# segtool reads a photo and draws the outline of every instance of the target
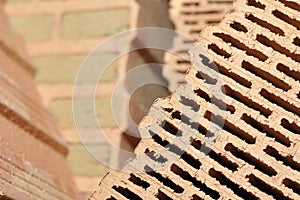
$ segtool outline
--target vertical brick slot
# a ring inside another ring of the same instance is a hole
[[[262,191],[269,195],[270,195],[276,199],[281,200],[293,200],[290,198],[285,196],[282,192],[283,191],[278,190],[278,189],[271,186],[265,182],[254,175],[252,174],[251,174],[246,177],[248,178],[250,183],[257,188]]]
[[[214,199],[219,199],[221,197],[219,193],[216,191],[210,188],[203,183],[199,181],[194,177],[193,177],[186,171],[185,171],[175,164],[172,164],[171,169],[171,171],[175,174],[179,176],[184,180],[191,182],[194,186],[198,188],[206,194],[213,198]]]
[[[260,199],[253,194],[249,192],[237,184],[232,181],[223,174],[223,173],[216,170],[212,168],[209,171],[209,175],[216,179],[220,184],[224,185],[232,190],[235,194],[244,199],[249,200],[256,200]]]

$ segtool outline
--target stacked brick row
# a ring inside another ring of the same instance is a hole
[[[9,24],[3,9],[4,5],[4,1],[0,1],[0,8],[0,76],[0,130],[1,134],[0,139],[0,199],[54,199],[58,200],[73,199],[80,199],[73,180],[72,175],[66,162],[67,148],[59,133],[58,125],[54,117],[40,104],[41,100],[34,82],[33,77],[35,71],[27,55],[19,36],[12,29]]]
[[[177,47],[176,48],[177,53],[181,55],[187,54],[190,44],[196,40],[199,34],[206,26],[218,24],[223,18],[225,14],[233,10],[233,1],[229,0],[197,0],[199,1],[191,0],[171,0],[170,3],[170,17],[175,26],[175,30],[191,38],[191,41],[182,41],[182,38],[175,38],[174,41]],[[176,69],[178,72],[185,73],[190,66],[190,64],[183,59],[173,54],[167,54],[165,60],[167,65],[171,67]]]
[[[72,111],[72,101],[73,83],[80,66],[89,52],[102,42],[115,34],[128,29],[131,25],[131,1],[116,0],[112,1],[100,0],[78,0],[74,1],[58,0],[7,0],[5,9],[9,16],[11,24],[15,30],[19,32],[25,40],[27,49],[36,69],[35,80],[41,95],[41,100],[52,112],[58,120],[63,138],[67,143],[69,149],[68,162],[80,191],[86,196],[92,192],[95,185],[97,185],[99,177],[104,175],[107,171],[107,167],[100,163],[86,151],[79,138],[74,125]],[[114,123],[113,117],[109,109],[110,97],[114,85],[122,70],[120,62],[114,62],[105,73],[97,90],[95,102],[96,101],[97,114],[106,134],[116,146],[120,144],[121,132]],[[94,137],[97,131],[91,129],[89,121],[85,120],[86,132],[91,140],[85,144],[94,149],[100,149],[103,153],[103,158],[109,162],[116,162],[110,159],[109,155],[111,151],[109,145],[103,141],[95,141]],[[111,50],[101,56],[106,57],[114,57],[115,51]],[[91,97],[82,95],[82,103],[84,104],[86,99]],[[84,82],[81,87],[89,87]],[[88,110],[87,113],[93,113]]]
[[[146,154],[147,159],[139,160],[139,156],[135,159],[129,161],[123,172],[115,171],[110,171],[101,182],[97,191],[92,195],[91,199],[233,199],[300,199],[300,193],[300,122],[299,75],[300,64],[299,37],[300,21],[299,17],[300,5],[297,1],[275,0],[238,0],[235,6],[235,12],[230,14],[217,26],[205,28],[198,39],[200,44],[208,51],[212,58],[211,60],[196,49],[190,50],[193,66],[186,77],[188,85],[178,89],[171,97],[156,101],[149,114],[140,125],[141,130],[151,134],[151,138],[142,140],[135,150],[137,154]],[[165,167],[153,172],[143,173],[136,173],[135,170],[145,168],[153,163],[165,163]],[[210,88],[220,83],[224,86],[222,92],[225,98],[214,95]],[[207,66],[201,73],[197,70],[196,65]],[[212,60],[217,67],[219,74],[212,66]],[[201,152],[209,152],[207,156],[201,157]],[[193,87],[193,94],[189,93],[188,87]],[[221,111],[226,112],[226,117],[220,116]],[[192,132],[195,137],[185,139]],[[221,134],[217,135],[216,131],[221,129]],[[173,160],[177,155],[179,159]]]

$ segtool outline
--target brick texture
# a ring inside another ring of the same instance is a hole
[[[133,171],[139,167],[146,167],[145,163],[165,162],[179,152],[182,153],[181,157],[163,168],[151,173],[128,173],[110,170],[101,183],[90,199],[299,199],[300,166],[299,155],[299,135],[300,131],[299,116],[300,103],[299,96],[299,77],[300,56],[298,39],[299,31],[299,15],[300,5],[297,1],[272,0],[237,0],[235,7],[235,11],[225,17],[219,25],[204,28],[197,40],[211,54],[212,60],[204,56],[196,49],[190,50],[193,65],[202,63],[207,66],[200,77],[196,67],[192,66],[185,78],[197,97],[196,102],[184,105],[184,99],[189,100],[193,99],[184,87],[178,89],[176,95],[157,101],[153,106],[148,116],[140,125],[141,130],[152,133],[152,138],[142,140],[136,148],[136,153],[152,152],[146,160],[133,159],[125,165],[125,170]],[[215,85],[221,79],[226,97],[220,100],[208,91],[208,85]],[[217,137],[214,131],[209,134],[209,138],[205,137],[207,130],[218,129],[223,119],[224,124],[221,134]],[[195,133],[195,137],[182,140],[189,131]],[[198,155],[205,150],[210,150],[207,156],[200,159]],[[210,66],[213,60],[219,71],[218,75]],[[221,109],[227,113],[225,119],[218,115]],[[160,126],[163,121],[169,121],[168,125]],[[179,109],[193,105],[192,109]],[[199,119],[194,118],[196,113],[201,115]],[[211,146],[210,140],[216,140],[215,144]],[[175,138],[182,139],[176,144]],[[179,102],[176,96],[182,96]],[[188,148],[180,149],[187,144]]]
[[[182,41],[181,42],[182,38],[174,38],[174,41],[176,41],[177,47],[177,53],[182,56],[188,53],[188,49],[193,40],[197,40],[198,36],[204,27],[205,28],[207,26],[217,24],[222,20],[225,14],[233,10],[233,1],[229,0],[200,0],[196,1],[182,0],[171,0],[170,3],[170,17],[175,26],[175,30],[190,37],[192,41]],[[187,69],[190,68],[190,64],[180,57],[173,54],[167,54],[165,58],[166,64],[174,68],[181,73],[186,73]]]
[[[81,199],[73,181],[71,172],[66,161],[66,156],[68,151],[65,143],[59,133],[59,129],[55,119],[42,105],[37,89],[33,81],[33,76],[35,71],[24,48],[19,37],[10,26],[3,9],[4,1],[0,1],[0,55],[1,59],[0,68],[0,83],[1,87],[0,92],[0,130],[1,134],[0,143],[0,188],[1,186],[0,199]]]
[[[98,177],[106,174],[107,168],[93,158],[83,147],[74,126],[72,115],[71,101],[73,89],[73,82],[77,72],[84,59],[88,54],[92,50],[101,42],[116,33],[127,30],[132,25],[131,7],[132,1],[114,0],[115,1],[97,0],[50,0],[8,0],[5,9],[10,18],[11,24],[23,37],[26,41],[26,47],[35,65],[36,73],[34,77],[43,102],[52,112],[56,117],[61,128],[63,138],[67,141],[70,148],[68,163],[72,170],[75,176],[76,182],[84,196],[91,193],[93,189],[90,185],[88,179],[94,180]],[[119,129],[115,126],[113,118],[108,109],[108,100],[114,85],[122,70],[118,60],[109,67],[105,73],[96,92],[97,104],[97,113],[102,124],[105,128],[105,131],[112,142],[119,146],[121,135]],[[103,149],[103,155],[108,157],[109,151],[107,143],[93,140],[93,131],[89,133],[91,138],[89,142],[93,145]],[[112,57],[111,51],[100,55],[106,57]],[[89,128],[89,122],[83,120]],[[85,93],[82,97],[84,104]],[[82,84],[83,88],[88,86]]]

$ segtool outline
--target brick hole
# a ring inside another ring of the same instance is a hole
[[[232,0],[225,0],[227,1],[224,0],[220,1],[216,0],[218,1],[213,0],[209,0],[208,3],[211,4],[218,4],[216,5],[225,4],[231,4],[229,5],[233,4],[234,1]]]
[[[145,169],[147,174],[155,178],[164,185],[168,187],[174,191],[174,192],[179,193],[181,193],[185,190],[180,186],[178,185],[168,178],[166,178],[162,175],[159,173],[155,171],[147,165],[143,168]]]
[[[297,98],[300,99],[300,91],[297,95]]]
[[[239,75],[230,71],[226,68],[219,64],[215,62],[210,61],[205,55],[200,54],[199,57],[202,58],[202,61],[201,61],[204,66],[208,67],[216,72],[228,77],[234,80],[240,84],[248,88],[251,88],[252,84],[252,83]]]
[[[172,164],[171,167],[171,171],[175,174],[179,176],[184,180],[191,182],[194,186],[200,189],[200,191],[202,191],[207,195],[214,199],[219,199],[221,197],[219,193],[216,191],[210,188],[206,185],[203,183],[199,181],[194,177],[189,174],[189,172],[185,171],[175,164]]]
[[[161,123],[161,127],[166,131],[173,135],[178,136],[182,136],[182,131],[180,130],[175,126],[169,122],[165,120]]]
[[[190,31],[190,34],[200,34],[202,30],[200,29],[194,30],[194,29]]]
[[[195,25],[199,23],[196,21],[184,21],[184,24],[187,25]]]
[[[207,155],[212,159],[219,163],[222,167],[223,166],[228,169],[234,172],[235,170],[236,172],[238,168],[238,164],[235,163],[231,161],[226,157],[222,155],[215,152],[215,151],[201,143],[201,141],[195,139],[195,140],[192,141],[192,145],[195,149],[200,150],[201,150],[201,152],[205,153],[209,152],[208,153]]]
[[[136,185],[141,187],[145,189],[146,190],[149,186],[150,188],[150,184],[147,182],[143,180],[139,177],[136,176],[132,173],[130,173],[130,177],[131,178],[127,179]]]
[[[243,61],[242,64],[242,68],[243,68],[248,71],[263,79],[268,81],[270,83],[276,87],[277,87],[283,90],[283,91],[287,91],[291,89],[292,87],[283,81],[279,79],[275,76],[270,73],[267,72],[257,67],[256,67],[250,63],[246,61]]]
[[[221,20],[208,20],[207,19],[206,24],[212,25],[219,24]]]
[[[300,184],[295,181],[292,180],[288,178],[285,178],[282,182],[285,186],[293,190],[293,192],[298,193],[296,194],[300,195]]]
[[[234,80],[238,83],[248,88],[251,88],[252,84],[252,83],[239,75],[233,72],[229,71],[224,67],[223,67],[220,65],[216,64],[218,68],[220,73]]]
[[[172,117],[176,119],[181,120],[181,122],[187,124],[185,125],[190,125],[192,129],[197,130],[198,132],[204,136],[211,137],[214,135],[214,134],[209,131],[204,127],[198,123],[196,122],[191,122],[191,121],[188,117],[183,114],[182,115],[179,111],[175,111],[172,115]]]
[[[171,108],[164,108],[164,112],[165,111],[169,113],[170,113],[175,109]]]
[[[216,32],[212,34],[217,37],[218,37],[224,41],[224,42],[228,43],[234,47],[241,50],[246,52],[247,55],[252,56],[260,60],[261,61],[265,61],[269,58],[266,55],[259,51],[255,49],[252,49],[247,46],[238,40],[227,34],[223,33],[216,33]]]
[[[166,147],[168,144],[168,150],[173,153],[178,155],[179,156],[188,164],[193,167],[197,169],[199,169],[201,165],[200,161],[199,161],[189,154],[182,150],[177,146],[168,142],[167,140],[162,140],[162,138],[156,134],[152,136],[152,137],[156,143],[157,143],[163,147]]]
[[[228,188],[232,190],[235,194],[244,199],[249,200],[253,200],[257,199],[258,200],[259,198],[255,196],[255,195],[250,192],[249,192],[243,188],[239,185],[235,183],[225,176],[223,173],[216,170],[212,168],[209,171],[209,175],[217,180],[220,184],[224,185]]]
[[[285,6],[295,10],[300,11],[300,5],[298,3],[290,1],[284,0],[277,0],[280,2],[284,4]]]
[[[187,50],[183,50],[185,49],[181,50],[183,49],[177,51],[178,54],[188,54]]]
[[[191,107],[193,111],[194,110],[196,112],[198,112],[200,108],[200,107],[194,100],[184,97],[185,96],[180,96],[180,98],[179,102],[183,104],[184,105]]]
[[[189,154],[185,152],[181,157],[183,160],[188,160],[190,165],[194,168],[196,169],[200,169],[201,164],[202,165],[200,161],[196,159]]]
[[[191,200],[204,200],[204,199],[195,194],[193,194]]]
[[[277,175],[277,172],[271,167],[254,157],[249,153],[247,153],[234,146],[232,143],[228,143],[225,147],[224,149],[229,152],[236,157],[243,160],[247,163],[254,166],[257,169],[263,173],[267,174],[269,176],[273,176]]]
[[[295,106],[278,96],[274,95],[274,94],[269,92],[265,89],[263,89],[260,91],[260,95],[264,97],[266,99],[272,103],[273,103],[283,108],[288,111],[297,115],[300,117],[300,110],[299,108]]]
[[[267,22],[256,17],[252,14],[246,14],[246,19],[250,20],[250,21],[259,25],[265,28],[266,28],[272,32],[276,34],[280,34],[279,35],[283,36],[285,35],[283,30],[278,27],[275,26]]]
[[[200,5],[200,3],[198,2],[186,2],[182,4],[183,6],[187,7],[196,6],[196,7]]]
[[[156,154],[156,152],[152,151],[151,151],[147,148],[146,148],[144,153],[151,159],[156,162],[159,163],[165,163],[169,160],[167,159],[161,155]]]
[[[152,139],[157,143],[163,147],[167,147],[165,146],[169,145],[169,142],[165,140],[161,140],[163,139],[158,135],[152,131],[150,129],[149,131],[150,135],[152,135]]]
[[[239,128],[225,119],[224,119],[221,117],[210,112],[211,111],[206,111],[204,117],[208,120],[222,128],[226,131],[234,135],[240,139],[244,141],[249,144],[255,144],[256,139],[252,136],[243,130]]]
[[[279,154],[279,151],[272,147],[268,145],[264,150],[268,155],[273,157],[274,158],[278,161],[284,162],[283,163],[283,164],[297,171],[300,171],[300,163],[298,163],[295,161],[294,161],[292,156],[281,156],[283,155]]]
[[[190,62],[186,60],[177,60],[177,62],[176,60],[177,64],[190,64]]]
[[[184,123],[184,124],[191,125],[190,119],[186,116],[181,114],[179,111],[176,111],[171,114],[172,118],[177,119]]]
[[[300,127],[295,123],[297,122],[292,122],[291,124],[288,120],[283,118],[281,121],[281,126],[282,126],[286,129],[290,131],[295,134],[300,134]]]
[[[193,91],[198,95],[196,96],[198,96],[202,98],[206,101],[213,104],[219,108],[221,110],[228,111],[232,114],[234,114],[236,110],[234,106],[227,104],[221,100],[220,100],[213,96],[211,99],[208,94],[199,88],[199,89]]]
[[[262,3],[255,0],[248,0],[247,3],[247,5],[255,7],[261,9],[265,9],[266,6],[262,4]]]
[[[300,83],[300,72],[293,70],[292,70],[288,67],[281,63],[279,63],[278,65],[277,63],[276,69],[281,72],[297,81],[299,81]]]
[[[244,96],[240,93],[232,89],[227,85],[224,86],[224,87],[227,95],[243,104],[252,109],[260,112],[260,114],[261,114],[267,118],[272,114],[272,111],[262,106],[255,102],[254,102],[250,99]]]
[[[272,41],[265,36],[263,35],[257,35],[256,37],[257,41],[258,41],[262,44],[273,49],[274,50],[289,57],[293,60],[297,62],[300,62],[300,54],[292,53],[287,49],[284,47],[283,47],[274,41]]]
[[[276,17],[282,20],[282,21],[287,23],[297,28],[297,30],[300,30],[300,22],[298,20],[290,18],[289,16],[277,10],[273,11],[272,10],[272,14]]]
[[[241,118],[243,120],[248,124],[261,133],[265,133],[267,137],[274,138],[275,140],[276,141],[288,147],[292,146],[291,145],[291,141],[284,135],[278,131],[277,131],[272,128],[271,128],[267,125],[260,122],[259,122],[250,116],[246,114],[243,114]]]
[[[169,197],[169,196],[162,192],[163,191],[158,190],[158,192],[156,196],[159,200],[171,200],[173,199]]]
[[[231,56],[231,54],[222,49],[215,44],[210,44],[209,46],[208,44],[208,49],[209,49],[216,53],[216,54],[225,58],[230,58]]]
[[[257,177],[255,175],[251,174],[249,175],[247,175],[246,178],[248,178],[250,183],[252,185],[260,190],[265,193],[272,196],[273,197],[278,200],[293,200],[288,197],[287,197],[278,189],[273,187]]]
[[[299,37],[295,37],[297,38],[294,38],[293,43],[294,44],[300,47],[300,38]]]
[[[199,72],[196,74],[196,78],[204,80],[207,84],[214,85],[217,83],[217,79],[215,79],[203,72]]]
[[[236,30],[242,32],[247,33],[248,31],[248,30],[245,26],[238,22],[234,22],[230,24],[230,28],[231,27]]]
[[[106,199],[107,200],[118,200],[114,197],[112,196]]]
[[[220,127],[223,127],[223,124],[225,124],[225,118],[222,117],[214,114],[208,110],[207,110],[204,115],[204,118],[208,119],[207,120],[212,122],[216,125]]]
[[[183,15],[201,15],[214,14],[218,14],[222,12],[218,10],[208,10],[206,11],[195,11],[193,12],[189,11],[185,11],[179,12]]]
[[[127,188],[126,188],[119,186],[113,186],[112,188],[123,196],[130,200],[141,200],[143,199],[136,194],[131,191]]]

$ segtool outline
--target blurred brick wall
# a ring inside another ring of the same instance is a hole
[[[112,35],[121,31],[127,30],[130,26],[131,22],[130,1],[118,0],[109,1],[103,0],[7,0],[6,11],[10,17],[10,21],[13,27],[22,35],[26,42],[26,47],[32,59],[37,71],[35,76],[35,80],[42,97],[44,104],[49,107],[58,119],[62,130],[63,137],[68,143],[70,151],[68,158],[69,164],[73,172],[77,184],[82,193],[89,195],[97,185],[99,180],[99,176],[103,176],[106,172],[107,168],[94,159],[83,147],[77,135],[72,118],[72,98],[73,82],[77,72],[86,55],[102,41]],[[116,143],[118,143],[120,132],[114,124],[112,116],[108,109],[110,92],[112,89],[113,85],[120,73],[119,63],[114,63],[105,74],[102,85],[98,90],[96,96],[96,103],[99,110],[98,114],[99,118],[109,133],[109,137]],[[109,147],[105,144],[100,144],[105,156],[109,159]],[[93,142],[92,146],[100,146]],[[112,56],[109,53],[102,56]]]

